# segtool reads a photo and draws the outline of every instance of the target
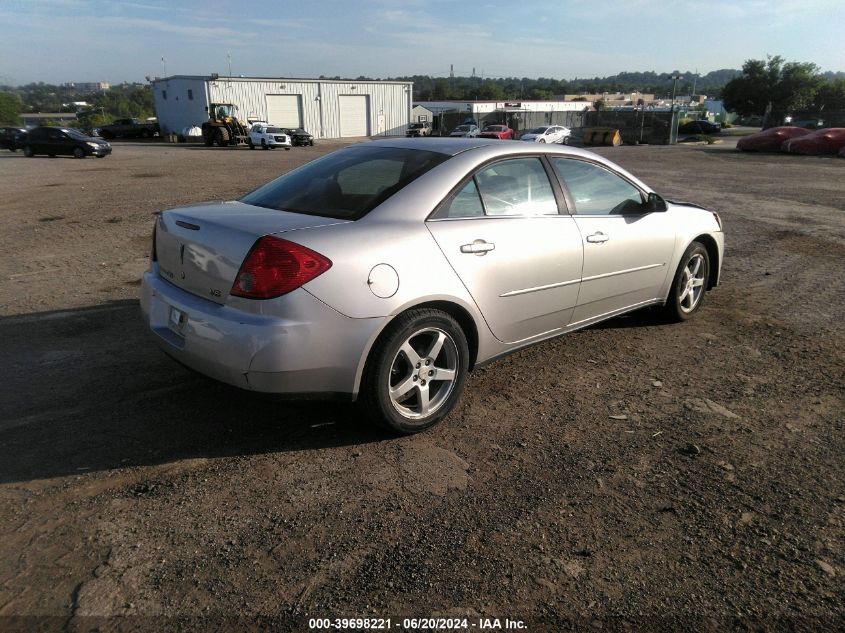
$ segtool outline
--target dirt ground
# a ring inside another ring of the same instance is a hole
[[[153,212],[186,203],[238,196],[279,173],[339,146],[328,142],[284,153],[120,142],[106,159],[25,158],[19,153],[0,156],[0,631],[309,630],[308,618],[390,617],[392,630],[420,628],[403,618],[466,617],[468,630],[495,630],[493,618],[522,622],[527,631],[599,630],[794,631],[842,630],[845,619],[845,326],[845,160],[784,155],[742,155],[728,138],[722,145],[598,149],[669,197],[696,202],[721,213],[728,243],[721,287],[710,293],[696,318],[682,325],[657,325],[645,311],[527,349],[472,374],[458,407],[442,424],[418,436],[395,439],[369,427],[350,404],[270,403],[196,376],[158,352],[144,328],[135,295],[147,262]]]

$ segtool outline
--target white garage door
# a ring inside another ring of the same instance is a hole
[[[295,128],[302,127],[301,104],[301,95],[267,95],[267,122],[276,126],[290,128]]]
[[[368,95],[341,95],[339,98],[340,122],[340,133],[341,137],[346,137],[369,136],[368,98]]]

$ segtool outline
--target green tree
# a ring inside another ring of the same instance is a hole
[[[770,56],[765,60],[748,60],[743,64],[742,74],[727,83],[722,92],[725,107],[744,116],[764,114],[769,104],[774,112],[786,112],[804,109],[812,104],[816,94],[824,82],[817,66],[811,63],[790,62],[785,63],[781,56]]]
[[[18,125],[22,108],[22,103],[20,97],[15,94],[7,92],[0,92],[0,123],[14,125]]]

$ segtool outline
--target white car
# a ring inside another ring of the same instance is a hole
[[[476,125],[472,124],[462,124],[454,129],[449,136],[452,137],[456,137],[475,138],[480,134],[481,130]]]
[[[570,138],[572,133],[571,129],[563,126],[540,126],[521,136],[519,140],[543,143],[553,143],[568,144]]]
[[[250,130],[248,138],[248,144],[251,150],[257,147],[264,149],[272,149],[278,147],[282,147],[287,150],[291,150],[291,138],[285,129],[279,127],[275,127],[263,122],[258,122],[253,124]]]

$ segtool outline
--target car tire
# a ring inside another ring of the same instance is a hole
[[[255,148],[255,146],[252,140],[250,139],[249,138],[248,143],[249,149],[254,150]]]
[[[101,159],[102,158],[103,158],[107,155],[105,154],[97,154],[96,157]]]
[[[466,380],[469,358],[467,339],[459,324],[447,313],[433,309],[412,309],[396,317],[379,337],[370,354],[362,380],[360,402],[370,420],[390,431],[402,434],[414,434],[433,426],[449,413],[459,398]],[[438,373],[445,378],[438,379]]]
[[[28,145],[24,146],[23,151],[25,157],[34,157],[35,153],[32,147]]]
[[[261,142],[261,147],[263,150],[267,150],[268,148],[268,146],[265,139],[262,139]]]
[[[672,283],[666,303],[663,309],[663,315],[667,321],[676,322],[687,321],[698,310],[703,302],[705,292],[708,286],[710,271],[710,261],[708,252],[704,245],[694,241],[689,246],[682,257]]]
[[[82,148],[78,147],[74,148],[73,153],[74,158],[79,159],[84,159],[86,156],[85,152]]]
[[[142,130],[140,134],[141,138],[143,139],[147,139],[151,137],[151,134],[149,130]]]

